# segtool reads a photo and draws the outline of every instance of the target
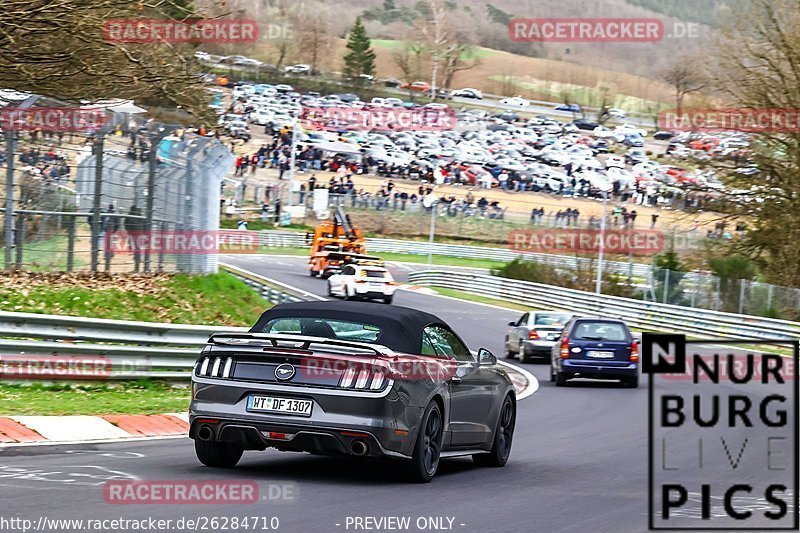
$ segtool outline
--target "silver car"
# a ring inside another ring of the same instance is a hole
[[[569,313],[545,311],[532,311],[526,313],[517,321],[509,322],[510,329],[505,336],[505,347],[506,357],[512,359],[518,357],[524,363],[533,357],[548,358],[550,353],[565,325],[573,316]]]

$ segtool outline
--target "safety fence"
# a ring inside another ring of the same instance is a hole
[[[448,288],[523,305],[532,308],[563,310],[582,315],[613,317],[625,320],[630,326],[641,329],[682,333],[696,337],[703,336],[711,338],[793,340],[800,338],[800,323],[752,316],[697,309],[625,298],[602,295],[559,287],[466,272],[453,272],[442,270],[424,270],[409,274],[409,281],[415,284]]]

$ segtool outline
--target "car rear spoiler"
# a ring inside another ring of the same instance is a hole
[[[368,351],[380,356],[392,356],[397,355],[386,346],[368,343],[304,335],[282,334],[248,333],[217,333],[210,336],[208,343],[218,345],[234,345],[253,344],[247,341],[262,341],[266,348],[293,350],[302,350],[313,354],[310,346],[314,344],[358,349]],[[281,341],[292,344],[288,346],[279,344]]]

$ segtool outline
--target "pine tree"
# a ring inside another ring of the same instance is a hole
[[[349,51],[344,57],[345,66],[344,71],[346,76],[351,77],[359,76],[363,74],[368,75],[373,75],[375,71],[375,54],[371,47],[371,41],[359,16],[349,34],[348,41],[346,46]]]

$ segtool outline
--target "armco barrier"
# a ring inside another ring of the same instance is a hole
[[[764,339],[795,340],[800,338],[800,323],[781,320],[719,312],[604,295],[487,275],[439,270],[424,270],[409,274],[409,281],[414,284],[449,288],[524,305],[534,309],[553,309],[569,311],[577,314],[621,318],[633,327],[649,330],[676,332],[698,337],[737,339]]]
[[[245,332],[247,328],[156,323],[23,313],[0,312],[0,377],[14,379],[15,359],[24,356],[28,358],[46,357],[52,360],[60,356],[66,361],[75,357],[101,358],[108,365],[100,377],[108,379],[161,378],[186,378],[198,357],[200,346],[204,345],[211,334],[221,332]],[[219,265],[222,269],[245,281],[273,304],[306,300],[318,297],[229,265]],[[47,373],[40,373],[40,379],[47,379]]]
[[[397,253],[419,255],[427,255],[432,251],[434,255],[439,256],[480,259],[498,261],[511,261],[520,256],[556,267],[575,269],[581,263],[588,265],[590,260],[573,256],[539,253],[520,253],[509,249],[438,243],[429,244],[428,242],[377,238],[367,238],[367,250],[371,253]],[[259,245],[263,247],[305,247],[305,235],[297,232],[264,230],[259,232]],[[646,278],[649,274],[651,265],[640,263],[632,263],[613,261],[605,261],[604,266],[608,271],[623,275],[630,273],[633,277]]]

